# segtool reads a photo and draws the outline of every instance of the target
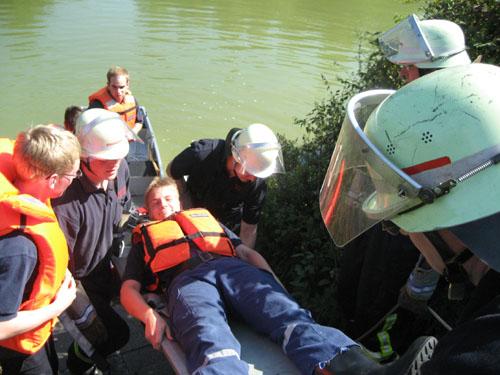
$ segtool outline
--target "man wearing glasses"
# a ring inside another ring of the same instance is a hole
[[[0,356],[0,365],[4,374],[58,374],[58,360],[51,334],[57,317],[71,304],[75,297],[75,282],[67,269],[68,261],[68,251],[65,239],[50,204],[50,199],[60,197],[79,172],[79,155],[80,147],[76,138],[73,134],[55,126],[39,125],[19,134],[15,142],[8,139],[0,139],[0,269]]]

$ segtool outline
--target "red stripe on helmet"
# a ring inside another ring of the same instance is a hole
[[[406,174],[411,175],[417,174],[425,171],[435,169],[446,165],[451,164],[451,162],[450,158],[446,156],[447,157],[442,157],[412,166],[408,167],[402,169]]]

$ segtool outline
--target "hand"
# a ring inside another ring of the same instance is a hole
[[[58,311],[57,315],[63,312],[66,308],[70,306],[76,297],[76,283],[72,275],[69,270],[66,270],[66,274],[64,279],[58,291],[55,296],[54,300],[52,303],[57,310]]]
[[[151,308],[147,311],[145,322],[145,336],[147,340],[151,343],[154,349],[160,350],[161,345],[164,335],[170,340],[173,340],[170,329],[166,320],[162,318],[160,314]]]

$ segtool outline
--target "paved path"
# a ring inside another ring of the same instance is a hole
[[[146,375],[154,375],[158,374],[173,375],[174,373],[167,361],[164,359],[163,354],[153,349],[144,337],[144,329],[140,322],[128,315],[119,304],[113,306],[127,322],[130,329],[130,339],[126,346],[116,353],[108,357],[111,367],[111,375],[131,375],[135,374]],[[69,335],[59,323],[55,331],[55,341],[59,359],[59,369],[61,375],[69,375],[70,373],[66,367],[66,351],[72,340]]]

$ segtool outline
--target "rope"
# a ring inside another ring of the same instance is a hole
[[[396,309],[400,307],[399,303],[396,303],[390,310],[369,329],[363,334],[356,339],[355,341],[361,341],[374,331],[382,322],[384,322],[387,317],[393,313]]]

